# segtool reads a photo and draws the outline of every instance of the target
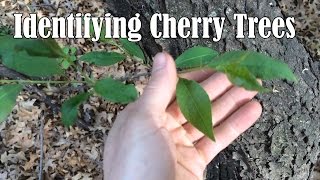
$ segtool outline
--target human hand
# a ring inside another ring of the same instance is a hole
[[[170,55],[164,53],[160,53],[155,57],[151,79],[144,91],[143,95],[135,102],[127,106],[118,116],[109,134],[105,144],[104,161],[104,178],[110,180],[126,180],[145,179],[160,180],[164,179],[168,180],[173,179],[203,179],[203,173],[208,163],[221,151],[226,147],[255,122],[260,117],[262,109],[260,103],[251,100],[258,93],[246,91],[242,88],[232,86],[232,85],[224,74],[203,70],[180,75],[181,77],[198,81],[208,93],[213,105],[213,120],[216,143],[205,136],[186,121],[175,101],[175,90],[178,79],[174,61]]]

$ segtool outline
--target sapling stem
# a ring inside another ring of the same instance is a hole
[[[79,66],[75,64],[74,67],[76,71],[80,72],[81,76],[84,76],[82,77],[86,80],[84,81],[87,82],[89,84],[93,84],[96,82],[94,80],[89,77],[86,73],[81,70]]]
[[[106,41],[104,42],[110,45],[116,46],[117,47],[126,54],[127,54],[126,51],[127,50],[124,50],[122,46],[117,43],[117,42],[112,39],[110,41]]]

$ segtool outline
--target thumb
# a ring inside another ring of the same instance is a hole
[[[154,61],[153,66],[151,78],[140,100],[148,106],[153,108],[152,109],[160,111],[165,111],[171,100],[174,94],[176,89],[177,79],[177,73],[175,63],[173,59],[169,54],[165,53],[159,53],[154,57]]]

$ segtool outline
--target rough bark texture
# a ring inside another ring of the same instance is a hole
[[[220,42],[215,43],[210,39],[178,39],[154,40],[150,35],[149,26],[145,24],[142,33],[145,39],[142,43],[146,52],[150,56],[161,50],[158,45],[176,56],[185,49],[197,45],[206,45],[214,48],[221,52],[238,49],[247,49],[264,52],[276,58],[284,60],[294,71],[299,80],[296,84],[280,81],[271,82],[264,84],[280,92],[259,95],[259,99],[263,105],[264,112],[262,117],[257,124],[224,151],[219,154],[208,167],[207,174],[207,179],[219,179],[223,180],[236,179],[311,179],[311,174],[320,152],[320,144],[319,140],[320,134],[320,100],[319,96],[320,84],[320,62],[312,59],[302,44],[295,39],[279,39],[273,38],[265,39],[258,37],[254,39],[235,39],[235,22],[233,18],[233,13],[246,13],[250,16],[275,18],[282,15],[276,1],[272,0],[265,1],[249,0],[232,0],[228,1],[220,0],[138,0],[107,0],[110,9],[116,16],[129,16],[137,12],[143,15],[143,22],[147,24],[152,14],[156,12],[167,12],[174,16],[178,19],[183,16],[189,17],[196,16],[202,17],[209,16],[221,16],[226,17],[223,38]],[[211,33],[215,34],[213,27]]]

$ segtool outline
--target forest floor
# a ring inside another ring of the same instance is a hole
[[[19,95],[16,106],[6,122],[0,124],[0,180],[5,179],[37,179],[39,174],[40,160],[40,147],[41,121],[44,122],[43,134],[44,136],[43,150],[44,154],[43,163],[43,175],[44,179],[102,179],[102,164],[103,144],[105,136],[112,125],[117,113],[125,107],[115,104],[111,104],[97,97],[91,97],[81,108],[80,119],[76,126],[71,128],[64,127],[61,122],[59,113],[55,114],[45,104],[38,100],[37,94],[25,91]],[[105,12],[105,5],[100,1],[87,1],[83,0],[71,1],[61,1],[59,0],[51,1],[52,5],[47,1],[26,1],[0,1],[0,27],[13,27],[13,12],[19,12],[25,14],[35,12],[39,17],[44,16],[66,16],[73,12],[91,13],[95,16],[103,16]],[[110,67],[82,66],[96,78],[101,78],[111,75],[116,78],[127,77],[133,74],[144,73],[148,71],[149,67],[128,58],[123,62]],[[108,50],[117,51],[116,47],[111,46],[99,43],[95,43],[81,39],[75,40],[58,40],[61,46],[69,46],[78,48],[78,55],[95,50]],[[54,103],[57,107],[65,100],[74,95],[72,88],[68,88],[51,86],[38,86],[49,96],[55,101]],[[148,80],[147,77],[141,77],[133,81],[140,94]],[[74,78],[80,76],[74,72],[67,72],[66,77]],[[70,89],[71,91],[62,90],[60,89]]]
[[[99,98],[95,97],[90,98],[88,102],[81,106],[81,117],[77,125],[72,128],[65,128],[60,121],[60,113],[55,114],[49,113],[51,107],[48,107],[41,102],[36,94],[25,91],[18,98],[17,103],[13,112],[5,123],[0,124],[0,180],[5,179],[36,179],[39,173],[40,163],[40,150],[42,146],[40,142],[41,128],[41,122],[44,123],[43,133],[44,137],[43,150],[44,154],[43,165],[43,175],[44,179],[102,179],[102,164],[103,144],[105,136],[111,127],[116,116],[124,107],[116,104],[111,104]],[[101,1],[93,1],[77,0],[73,1],[57,0],[24,0],[14,1],[0,0],[0,28],[6,26],[13,27],[13,13],[18,12],[28,15],[26,13],[36,13],[39,17],[44,16],[66,16],[73,12],[91,13],[96,16],[101,16],[105,14],[106,5]],[[132,74],[143,73],[149,71],[150,67],[136,62],[128,58],[126,61],[114,66],[105,68],[101,68],[93,66],[86,67],[94,76],[100,78],[111,74],[117,77],[123,77]],[[118,50],[114,47],[102,44],[90,42],[83,39],[75,40],[59,40],[60,46],[72,46],[78,49],[78,55],[95,50]],[[60,87],[50,86],[40,86],[54,101],[56,105],[60,105],[65,99],[73,95],[73,91],[61,93]],[[133,82],[140,93],[148,80],[148,77],[141,77]],[[67,76],[71,78],[78,75],[73,72],[68,72]],[[314,54],[318,54],[317,49],[309,49]]]

